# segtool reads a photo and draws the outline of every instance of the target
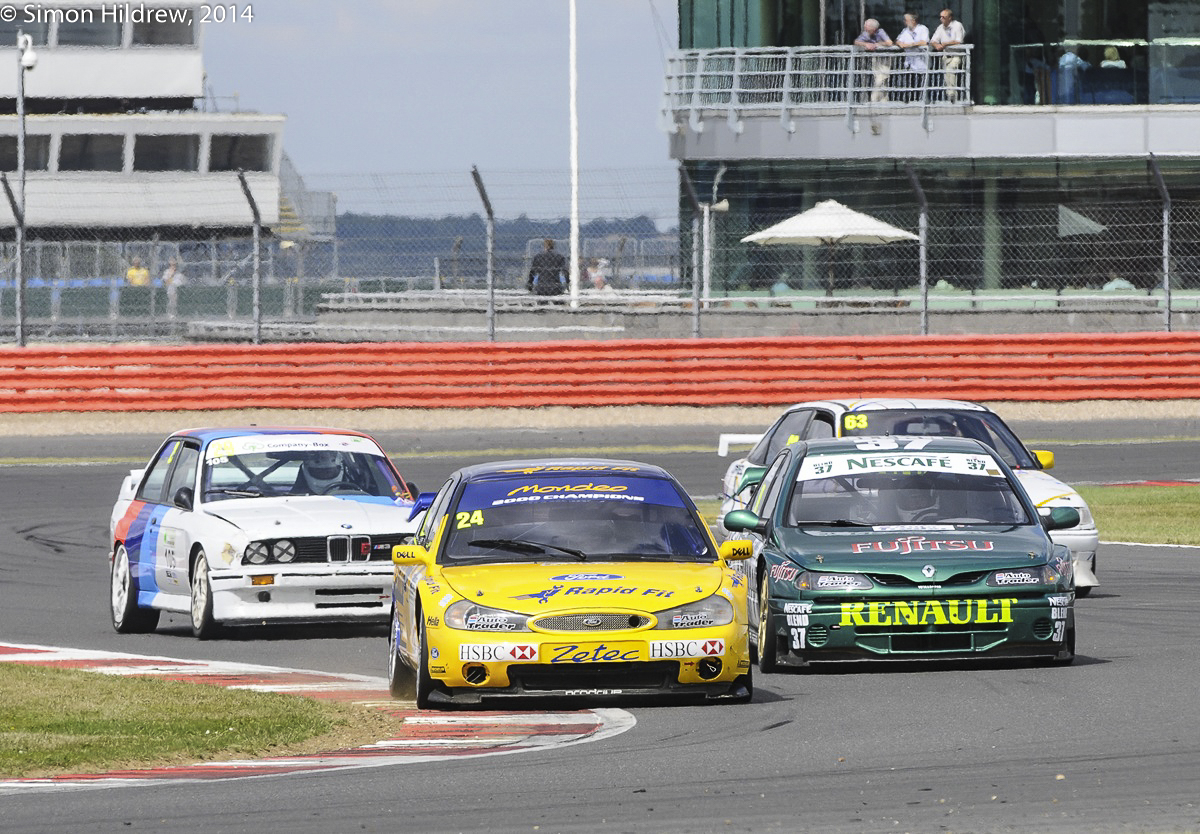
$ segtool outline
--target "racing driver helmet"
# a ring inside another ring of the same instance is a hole
[[[301,468],[305,479],[309,487],[313,492],[322,493],[337,483],[345,480],[343,464],[339,453],[331,450],[321,450],[313,453],[302,463]]]

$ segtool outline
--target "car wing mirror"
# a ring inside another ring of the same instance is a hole
[[[720,546],[719,551],[720,558],[726,562],[739,561],[751,558],[753,555],[753,544],[750,540],[736,539],[725,540]]]
[[[1052,451],[1042,450],[1031,450],[1033,454],[1040,464],[1041,469],[1046,470],[1053,469],[1055,465],[1055,456]]]
[[[1049,531],[1074,527],[1080,523],[1080,515],[1077,508],[1066,506],[1050,508],[1049,512],[1039,513],[1039,518],[1044,529]]]
[[[186,510],[192,510],[194,506],[194,490],[190,487],[185,486],[179,488],[173,496],[173,502],[176,507]]]
[[[408,520],[412,520],[432,506],[435,497],[438,493],[420,493],[417,497],[411,510]]]
[[[392,560],[395,565],[402,566],[412,566],[429,563],[429,552],[424,546],[413,544],[400,544],[394,546],[392,552]]]
[[[724,515],[723,524],[726,529],[732,532],[752,532],[760,534],[765,534],[768,522],[749,510],[733,510]]]

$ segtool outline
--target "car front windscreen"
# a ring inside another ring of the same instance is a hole
[[[297,434],[231,437],[211,442],[205,450],[202,488],[204,502],[238,499],[283,496],[324,495],[393,501],[406,497],[406,490],[378,446],[367,439],[349,435],[314,435]]]
[[[522,561],[710,561],[716,558],[698,519],[674,483],[666,479],[621,473],[584,471],[577,474],[536,474],[478,480],[466,482],[452,512],[448,513],[446,539],[440,558],[446,564]]]
[[[1010,467],[1020,469],[1038,469],[1039,465],[998,416],[991,412],[943,409],[888,410],[847,412],[841,416],[841,435],[846,436],[872,436],[893,435],[963,437],[980,441],[992,448]]]
[[[987,454],[914,451],[863,451],[809,454],[802,463],[787,508],[786,527],[825,526],[868,527],[898,525],[1013,525],[1032,523],[1021,501],[997,462]]]

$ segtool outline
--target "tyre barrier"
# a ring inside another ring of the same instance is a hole
[[[577,341],[523,343],[425,342],[146,346],[137,345],[0,348],[0,412],[20,413],[154,410],[436,408],[641,405],[727,406],[788,404],[809,399],[914,396],[991,401],[1043,401],[1200,399],[1200,333],[1049,334]]]

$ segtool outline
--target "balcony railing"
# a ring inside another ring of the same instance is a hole
[[[844,113],[851,126],[856,110],[918,112],[927,120],[931,110],[970,107],[971,45],[961,45],[944,50],[886,48],[870,51],[851,46],[688,50],[677,52],[670,58],[666,83],[664,114],[672,131],[685,124],[700,133],[707,119],[724,117],[733,131],[741,133],[745,116],[777,116],[787,131],[795,132],[794,116],[805,113],[818,114]]]

